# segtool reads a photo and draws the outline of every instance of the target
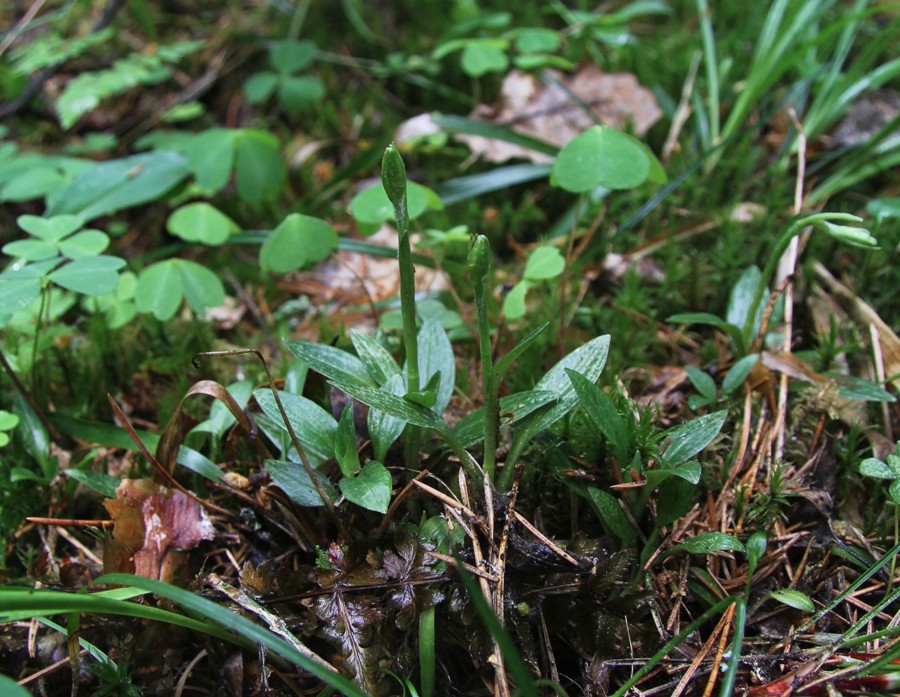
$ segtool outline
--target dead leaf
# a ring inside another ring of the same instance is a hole
[[[586,64],[571,76],[551,69],[545,72],[545,81],[528,73],[513,70],[504,79],[499,100],[495,105],[478,105],[470,117],[489,123],[511,127],[515,132],[532,136],[561,147],[593,125],[601,124],[643,135],[661,118],[662,113],[652,92],[639,84],[636,77],[629,73],[605,73],[592,64]],[[490,162],[501,163],[513,158],[523,158],[539,164],[552,162],[553,157],[509,143],[479,136],[459,134],[456,139],[467,144],[472,151]],[[419,116],[401,125],[396,139],[435,132],[431,117]]]
[[[108,540],[104,562],[107,571],[129,571],[141,576],[170,582],[179,578],[178,570],[186,559],[182,553],[197,547],[202,541],[212,539],[214,531],[211,521],[199,503],[182,492],[167,489],[149,479],[133,480],[126,479],[118,486],[116,499],[105,499],[104,504],[114,523],[112,538]]]

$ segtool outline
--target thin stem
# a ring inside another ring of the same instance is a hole
[[[469,263],[473,277],[482,373],[482,385],[485,411],[484,416],[484,446],[483,467],[485,474],[492,483],[496,464],[496,456],[498,444],[499,416],[499,407],[498,382],[492,360],[492,348],[486,299],[487,295],[487,276],[490,265],[490,253],[489,242],[485,236],[479,235],[470,254]]]

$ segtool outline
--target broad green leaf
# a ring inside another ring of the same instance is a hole
[[[102,295],[110,293],[116,289],[119,279],[118,270],[125,265],[125,261],[117,257],[107,256],[98,256],[76,259],[51,273],[48,278],[53,282],[66,289],[86,295]]]
[[[647,481],[647,485],[651,488],[656,488],[664,481],[674,476],[682,479],[690,484],[695,485],[699,482],[701,474],[701,467],[699,462],[695,461],[690,461],[674,468],[664,467],[656,469],[646,470],[644,473]]]
[[[75,214],[87,221],[112,213],[151,202],[162,197],[187,177],[189,172],[185,156],[180,153],[168,151],[154,151],[120,159],[99,163],[78,173],[69,184],[54,193],[48,201],[47,215]]]
[[[251,76],[244,84],[243,88],[248,104],[259,104],[266,101],[271,97],[278,85],[279,81],[279,76],[275,73],[268,71],[260,71]]]
[[[388,449],[401,434],[405,427],[405,422],[386,413],[376,408],[370,408],[368,413],[367,422],[369,434],[372,442],[374,459],[378,461],[384,461]],[[406,392],[405,379],[401,373],[397,372],[381,385],[381,389],[400,398]]]
[[[719,551],[732,551],[745,552],[744,545],[734,536],[726,533],[711,532],[707,533],[703,533],[682,543],[675,546],[669,550],[669,555],[679,550],[685,551],[691,554],[708,554]]]
[[[560,33],[554,30],[542,28],[527,28],[510,32],[513,36],[516,49],[521,52],[526,53],[554,53],[559,49],[562,40]]]
[[[274,484],[283,490],[292,501],[301,506],[308,507],[316,507],[324,505],[316,487],[301,464],[280,460],[270,460],[265,461],[266,468]],[[328,496],[332,500],[337,497],[337,491],[331,482],[321,473],[317,473],[317,479]]]
[[[31,697],[31,694],[28,689],[18,684],[18,682],[12,678],[2,674],[0,674],[0,693],[9,697]]]
[[[18,217],[16,222],[19,227],[35,237],[51,243],[58,242],[83,227],[84,222],[81,217],[74,215],[59,215],[48,217],[42,217],[31,215],[23,215]]]
[[[281,194],[286,180],[287,172],[280,150],[278,140],[268,132],[249,129],[244,129],[237,134],[235,160],[237,191],[241,199],[253,205],[277,198]]]
[[[554,393],[558,398],[553,408],[525,426],[522,431],[532,435],[547,427],[568,413],[578,403],[578,396],[567,373],[570,369],[582,374],[587,380],[592,382],[598,379],[605,365],[609,350],[610,339],[609,334],[596,338],[581,346],[554,365],[535,386],[534,390]],[[516,438],[525,437],[517,433]]]
[[[380,410],[396,418],[413,425],[434,430],[446,439],[455,441],[449,428],[433,411],[383,390],[357,382],[343,383],[334,379],[330,379],[333,385],[366,405]]]
[[[16,264],[0,274],[0,327],[2,327],[12,314],[28,307],[40,296],[44,274],[58,264],[60,258],[55,258],[51,260],[28,264],[23,266]]]
[[[479,78],[490,72],[502,73],[506,71],[509,65],[509,59],[507,55],[508,42],[501,39],[478,39],[467,41],[461,55],[460,62],[463,71],[471,77]]]
[[[19,418],[17,415],[6,410],[0,410],[0,430],[7,431],[15,427],[19,422]]]
[[[504,374],[514,363],[533,343],[538,337],[542,333],[551,325],[547,322],[532,331],[527,335],[512,349],[499,359],[494,367],[494,373],[498,378]]]
[[[900,469],[891,467],[888,463],[882,461],[876,458],[867,458],[862,461],[859,466],[860,473],[866,476],[881,479],[896,479],[900,478]]]
[[[110,243],[109,236],[105,233],[98,230],[90,229],[78,232],[59,243],[59,250],[63,255],[72,259],[76,259],[98,255],[107,249]]]
[[[527,280],[523,279],[516,284],[504,297],[502,309],[504,315],[507,320],[517,320],[522,318],[526,314],[525,297],[531,285]]]
[[[437,391],[441,383],[441,372],[437,371],[430,378],[422,389],[409,391],[404,394],[404,398],[416,404],[432,409],[436,409],[437,395]]]
[[[304,110],[322,99],[326,93],[324,85],[318,78],[309,76],[283,78],[279,84],[278,91],[279,100],[283,108],[289,111],[296,112]]]
[[[770,597],[792,608],[807,612],[815,612],[815,605],[811,599],[802,592],[792,589],[777,589],[769,594]]]
[[[736,362],[728,372],[723,380],[722,387],[722,391],[723,395],[728,395],[743,383],[749,375],[759,358],[757,354],[749,354]]]
[[[328,223],[320,219],[292,212],[265,239],[260,252],[260,264],[263,269],[277,273],[288,273],[325,259],[338,245],[338,235]]]
[[[382,184],[378,183],[362,191],[353,198],[350,204],[350,211],[357,222],[378,225],[394,218],[394,208],[387,196]],[[431,190],[412,181],[407,181],[407,200],[409,219],[416,219],[428,209],[441,210],[443,205],[439,197]]]
[[[316,466],[334,457],[335,453],[335,441],[338,424],[328,412],[319,405],[304,397],[279,390],[279,396],[289,421],[293,429],[311,462]],[[282,430],[286,429],[271,390],[263,387],[254,391],[254,399],[266,415]]]
[[[6,244],[2,247],[2,252],[8,256],[29,261],[38,261],[53,258],[59,254],[59,247],[56,243],[52,243],[39,239],[23,239],[13,241]]]
[[[562,255],[556,247],[548,246],[544,246],[536,248],[529,258],[524,273],[524,277],[529,280],[542,280],[554,278],[560,275],[563,271],[565,267],[565,260]]]
[[[881,198],[872,200],[867,204],[866,208],[869,214],[873,216],[879,222],[889,219],[900,218],[900,197],[894,197],[892,198]]]
[[[344,477],[354,477],[360,468],[359,454],[357,448],[357,440],[352,403],[348,404],[344,409],[336,431],[334,448],[336,459]]]
[[[224,302],[225,294],[221,281],[211,270],[194,262],[183,259],[170,260],[175,266],[178,272],[183,293],[188,304],[195,313],[202,315],[207,308],[220,306]]]
[[[311,65],[315,57],[317,49],[315,42],[304,40],[283,40],[269,42],[269,59],[272,66],[277,70],[283,73],[295,73],[306,68]]]
[[[501,397],[499,401],[500,427],[504,428],[514,425],[527,416],[553,403],[558,396],[553,392],[532,390]],[[484,440],[484,406],[464,416],[454,429],[454,434],[464,447],[470,447]]]
[[[183,294],[180,276],[176,267],[169,261],[157,263],[144,269],[138,277],[135,295],[135,304],[139,312],[146,313],[152,313],[159,321],[167,321],[174,316],[182,302]]]
[[[559,186],[574,193],[583,193],[602,186],[608,189],[627,189],[636,187],[646,181],[650,173],[650,161],[639,141],[628,135],[607,126],[594,126],[572,140],[560,152],[553,167],[553,177]]]
[[[343,383],[354,383],[366,385],[374,384],[365,366],[356,356],[337,348],[317,343],[297,341],[285,339],[284,343],[287,349],[296,357],[302,361],[311,369],[330,379]]]
[[[582,407],[593,424],[612,446],[620,466],[625,465],[631,459],[632,441],[631,434],[627,424],[616,408],[611,399],[596,384],[574,370],[566,370]]]
[[[207,202],[195,202],[183,206],[174,211],[168,218],[166,225],[169,232],[189,242],[197,242],[208,245],[219,245],[225,242],[233,232],[239,229],[235,222]]]
[[[340,489],[346,499],[359,506],[382,514],[386,513],[390,502],[392,491],[392,480],[389,472],[384,465],[376,461],[370,461],[365,465],[360,473],[354,477],[345,477],[339,483]]]
[[[665,463],[671,467],[682,464],[695,455],[712,442],[721,429],[727,416],[727,411],[723,410],[699,417],[675,428],[668,432],[666,440],[668,444],[662,456]]]
[[[440,383],[437,388],[433,410],[439,415],[445,411],[452,395],[455,384],[455,358],[450,340],[438,319],[431,317],[426,319],[418,333],[418,353],[420,377],[427,385],[435,375],[440,373]]]
[[[634,546],[636,539],[636,532],[615,497],[607,492],[594,487],[588,487],[587,491],[591,502],[604,524],[627,546]]]
[[[190,139],[186,148],[187,164],[197,183],[207,194],[213,194],[221,190],[227,183],[231,174],[234,158],[234,146],[238,131],[226,129],[210,129],[202,132]]]
[[[44,424],[25,399],[20,394],[15,393],[13,399],[15,411],[20,420],[16,427],[16,431],[19,439],[28,454],[39,464],[44,475],[45,483],[49,483],[55,473],[55,462],[51,462],[51,443],[48,431]]]
[[[374,339],[356,330],[350,330],[351,339],[357,354],[367,370],[377,384],[383,385],[395,375],[400,374],[400,369],[390,352]],[[376,461],[383,459],[375,457]]]

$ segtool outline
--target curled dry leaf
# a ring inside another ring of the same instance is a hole
[[[106,542],[104,564],[107,572],[131,572],[141,576],[171,582],[178,580],[180,568],[186,560],[184,553],[198,546],[202,541],[212,539],[215,531],[204,509],[195,501],[182,492],[170,490],[148,479],[132,480],[126,479],[118,486],[116,499],[105,499],[104,504],[114,523],[113,535]]]

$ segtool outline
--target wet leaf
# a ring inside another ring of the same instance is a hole
[[[727,416],[727,412],[724,410],[700,417],[673,429],[667,435],[668,444],[663,455],[664,461],[671,466],[681,464],[699,452],[712,442],[721,429]]]
[[[735,536],[724,533],[710,532],[697,535],[693,538],[675,546],[669,550],[669,555],[679,550],[686,551],[691,554],[708,554],[719,551],[733,551],[744,552],[744,545]]]
[[[605,491],[589,486],[587,490],[589,498],[602,521],[614,534],[628,546],[632,546],[636,540],[636,532],[614,496]]]
[[[347,352],[327,345],[309,342],[296,341],[285,339],[284,344],[293,355],[302,361],[311,369],[332,380],[344,383],[354,383],[364,385],[374,385],[373,381],[362,361],[358,358]]]

